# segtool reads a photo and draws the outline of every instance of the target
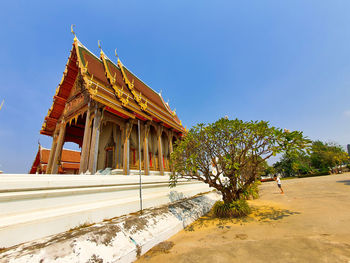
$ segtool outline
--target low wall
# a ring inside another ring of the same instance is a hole
[[[7,247],[66,231],[81,225],[93,223],[138,211],[140,210],[139,181],[139,176],[107,175],[14,175],[0,174],[0,247]],[[196,195],[196,194],[211,191],[207,185],[196,181],[180,181],[175,188],[169,188],[169,176],[142,176],[142,186],[143,208],[151,208]]]
[[[214,192],[199,195],[156,208],[144,210],[142,214],[138,213],[131,214],[102,222],[89,226],[76,229],[31,242],[27,242],[7,250],[0,254],[0,262],[17,263],[60,262],[113,262],[126,263],[133,262],[141,255],[145,253],[151,248],[161,242],[169,238],[209,211],[213,205],[221,196]]]

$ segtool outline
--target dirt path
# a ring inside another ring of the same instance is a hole
[[[271,182],[264,183],[261,187],[261,199],[250,201],[254,213],[242,220],[223,220],[213,219],[210,215],[201,218],[181,232],[151,250],[143,256],[136,262],[199,262],[203,263],[228,262],[350,262],[350,174],[328,176],[281,181],[286,195],[281,195],[275,183]]]

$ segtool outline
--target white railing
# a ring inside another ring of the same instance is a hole
[[[139,190],[139,176],[107,175],[31,175],[24,174],[18,175],[0,174],[0,247],[7,247],[65,231],[83,224],[99,222],[111,218],[139,211],[140,207]],[[175,201],[201,193],[210,191],[208,185],[195,181],[180,181],[175,188],[169,188],[169,176],[142,176],[143,209],[154,207]]]

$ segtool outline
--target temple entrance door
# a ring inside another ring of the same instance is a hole
[[[169,145],[169,140],[167,134],[164,132],[163,132],[161,137],[162,141],[162,151],[163,157],[162,155],[163,161],[164,172],[165,171],[170,171],[170,162]]]
[[[150,129],[148,136],[148,143],[149,161],[149,167],[150,171],[156,171],[158,164],[157,166],[158,161],[157,156],[158,148],[157,141],[157,137],[155,128],[154,128],[151,124]]]
[[[122,169],[122,162],[121,158],[122,154],[122,149],[121,144],[122,136],[121,130],[119,125],[113,122],[108,121],[102,124],[99,141],[98,160],[97,166],[97,170],[102,170],[107,168],[114,169]]]

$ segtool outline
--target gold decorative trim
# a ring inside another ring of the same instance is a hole
[[[107,99],[103,97],[98,94],[92,99],[96,100],[96,101],[108,106],[121,113],[133,119],[135,118],[135,115],[132,114],[124,110],[121,105],[116,104]],[[116,107],[117,105],[118,107],[118,108]]]
[[[123,87],[120,89],[115,89],[116,93],[118,98],[121,99],[123,94]],[[128,96],[127,97],[128,99]]]
[[[75,25],[73,23],[71,26],[71,32],[74,36],[74,42],[78,41],[77,40],[76,33],[75,34],[74,29]]]
[[[127,75],[124,70],[124,67],[118,56],[118,60],[117,64],[118,66],[121,70],[124,82],[129,89],[133,96],[135,100],[139,105],[141,108],[141,110],[146,111],[148,103],[146,99],[143,100],[146,102],[142,103],[142,94],[140,90],[139,95],[137,93],[134,88],[134,79],[132,79],[131,83],[130,81],[127,76]]]
[[[145,103],[142,103],[141,101],[140,105],[141,109],[145,111],[147,108],[148,101],[146,100],[145,99]]]
[[[111,83],[113,86],[116,85],[116,71],[114,75],[111,79]]]
[[[124,98],[120,98],[121,101],[123,106],[125,106],[129,104],[129,97],[126,97],[126,99]]]
[[[87,74],[88,72],[88,61],[86,61],[86,65],[84,67],[83,65],[81,69],[82,73],[83,74]]]
[[[136,92],[136,90],[129,96],[127,93],[123,92],[123,87],[119,87],[116,83],[116,72],[113,77],[108,66],[107,60],[116,67],[120,67],[125,76],[126,76],[124,69],[125,68],[121,62],[118,58],[119,63],[118,66],[114,63],[105,55],[101,57],[103,62],[105,70],[107,77],[112,85],[113,90],[117,93],[114,94],[120,99],[123,94],[131,98],[135,98],[136,106],[137,104],[140,106],[141,110],[148,114],[157,116],[157,118],[166,119],[168,120],[169,125],[177,129],[181,130],[183,129],[178,127],[179,123],[177,121],[167,118],[167,114],[171,113],[167,107],[165,111],[161,108],[144,97],[143,98],[141,92],[139,96]],[[154,107],[159,114],[151,110],[149,106]],[[129,101],[129,105],[134,105],[134,100]],[[152,119],[148,115],[144,115],[145,118]],[[140,97],[140,102],[136,101],[135,94],[139,100]],[[116,56],[118,56],[116,50],[115,51]],[[136,109],[130,109],[134,111]],[[158,93],[155,94],[159,95]]]

